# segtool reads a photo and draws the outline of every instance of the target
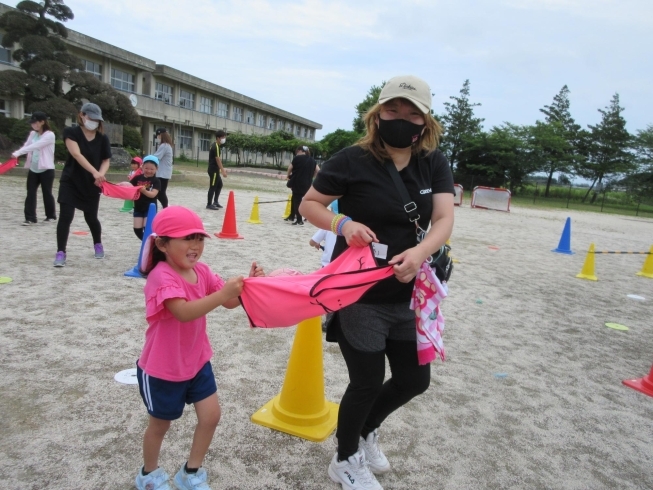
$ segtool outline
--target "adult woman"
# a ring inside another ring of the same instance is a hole
[[[16,159],[23,154],[27,155],[25,165],[29,170],[26,186],[27,192],[24,208],[25,221],[21,224],[27,226],[37,223],[36,209],[37,205],[37,192],[39,185],[41,186],[46,216],[45,223],[56,221],[56,211],[55,202],[52,190],[55,175],[54,166],[54,158],[55,136],[50,127],[45,113],[38,111],[33,112],[29,121],[32,129],[24,145],[12,154]]]
[[[161,188],[157,196],[157,200],[161,203],[163,208],[168,207],[168,198],[166,193],[169,180],[171,179],[173,167],[173,154],[171,137],[165,128],[160,128],[156,130],[157,141],[159,145],[156,152],[153,154],[159,159],[159,165],[157,171],[157,177],[160,182]]]
[[[340,405],[337,435],[338,449],[329,466],[329,477],[347,489],[382,489],[373,474],[389,471],[390,465],[378,445],[378,428],[388,415],[428,388],[430,380],[430,364],[418,365],[415,314],[409,307],[415,275],[426,259],[443,245],[450,235],[453,225],[453,180],[446,157],[436,149],[442,129],[430,114],[431,100],[430,88],[423,80],[412,76],[401,76],[390,79],[382,89],[378,102],[365,116],[366,134],[357,144],[341,151],[326,162],[300,206],[300,211],[310,222],[323,229],[328,229],[335,215],[325,207],[338,198],[339,211],[346,215],[333,254],[334,259],[349,246],[362,247],[374,242],[387,246],[387,253],[377,246],[378,262],[393,265],[395,275],[371,288],[357,303],[338,311],[327,335],[335,335],[348,368],[350,381]],[[420,243],[416,244],[416,227],[410,220],[386,163],[395,167],[417,208],[419,226],[428,232]],[[383,384],[386,355],[391,368],[392,377]]]
[[[291,225],[303,225],[303,219],[298,210],[300,204],[304,196],[311,186],[312,180],[317,171],[317,166],[315,161],[310,155],[310,149],[306,146],[298,146],[295,151],[295,156],[288,168],[287,177],[288,181],[288,185],[292,191],[291,212],[287,220],[294,218],[295,220]]]
[[[60,179],[58,201],[60,205],[59,220],[57,228],[57,251],[54,263],[54,267],[63,267],[66,262],[66,247],[70,228],[76,209],[81,209],[93,237],[95,259],[104,259],[104,251],[101,239],[101,224],[98,218],[101,184],[106,181],[105,176],[110,164],[111,152],[109,139],[103,132],[101,108],[94,103],[85,103],[77,117],[77,126],[64,129],[63,137],[69,154]]]

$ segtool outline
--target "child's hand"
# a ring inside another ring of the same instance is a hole
[[[318,250],[320,250],[320,244],[316,242],[312,239],[310,239],[309,243],[310,245]]]
[[[256,262],[252,262],[251,269],[250,267],[249,277],[264,277],[265,275],[264,271],[262,267],[258,266]]]
[[[229,299],[234,298],[240,295],[242,291],[244,283],[244,280],[242,276],[237,277],[228,279],[223,287],[221,291],[226,295]]]

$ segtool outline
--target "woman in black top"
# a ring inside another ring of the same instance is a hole
[[[101,225],[98,219],[98,213],[101,189],[101,184],[106,181],[105,176],[110,164],[111,152],[109,139],[103,132],[101,108],[94,103],[85,103],[77,117],[77,126],[64,129],[63,137],[69,154],[60,179],[58,201],[60,205],[59,220],[57,227],[57,252],[54,263],[54,267],[63,267],[66,262],[66,247],[70,228],[76,209],[81,209],[93,237],[95,259],[104,259],[104,252],[101,240]]]
[[[350,381],[340,404],[337,433],[338,449],[328,468],[329,477],[347,489],[382,489],[373,474],[390,471],[390,464],[378,445],[378,428],[391,413],[428,388],[430,381],[430,364],[418,364],[415,312],[409,306],[416,272],[427,258],[441,247],[450,236],[453,225],[453,179],[447,160],[437,148],[442,129],[431,115],[431,92],[426,82],[414,76],[401,76],[390,79],[382,89],[378,102],[365,116],[366,134],[357,144],[339,152],[324,164],[299,208],[301,214],[318,227],[329,230],[335,215],[326,207],[338,198],[339,211],[348,217],[341,219],[333,259],[350,246],[361,247],[376,243],[378,262],[393,265],[395,275],[374,286],[356,303],[337,312],[329,332],[337,339],[348,368]],[[421,243],[416,244],[416,225],[410,222],[400,195],[384,162],[395,166],[420,216],[418,223],[423,230],[430,229]],[[386,356],[391,369],[391,378],[384,383]]]
[[[288,175],[287,173],[288,185],[292,191],[291,208],[291,212],[289,216],[286,220],[290,220],[294,217],[293,225],[304,225],[302,216],[298,211],[299,206],[304,196],[311,186],[312,181],[317,171],[317,166],[315,161],[310,155],[310,149],[306,146],[299,146],[295,151],[295,156],[288,168]]]

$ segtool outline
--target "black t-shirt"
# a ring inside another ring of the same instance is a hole
[[[380,243],[388,245],[387,260],[377,259],[380,264],[385,264],[394,256],[416,245],[416,229],[403,208],[404,204],[390,174],[383,164],[359,146],[353,146],[341,150],[324,163],[312,186],[320,193],[331,196],[343,196],[338,200],[339,212],[369,227],[376,235]],[[420,215],[419,224],[424,230],[428,229],[433,208],[432,193],[454,193],[452,174],[447,159],[438,149],[431,153],[413,157],[409,165],[399,173]],[[361,299],[361,303],[398,303],[410,300],[414,282],[406,284],[400,282],[393,276],[372,287]],[[331,259],[338,257],[347,247],[345,237],[338,236]]]
[[[146,190],[150,191],[155,189],[159,191],[161,190],[160,180],[155,176],[150,177],[148,178],[141,174],[135,177],[130,181],[133,186],[146,186]],[[156,203],[156,197],[151,198],[141,193],[138,199],[134,201],[134,210],[141,212],[148,212],[150,203]]]
[[[295,193],[300,193],[304,194],[307,192],[311,185],[316,166],[316,163],[314,159],[308,155],[296,155],[291,162],[292,168],[290,179],[292,192]]]
[[[211,146],[209,152],[208,168],[208,172],[217,172],[220,170],[218,165],[216,161],[216,156],[219,157],[220,155],[220,151],[217,147],[217,143],[214,142]]]
[[[95,184],[95,180],[90,172],[85,169],[69,154],[61,176],[60,181],[64,188],[63,194],[71,194],[71,196],[62,195],[62,191],[60,191],[59,202],[68,202],[68,200],[62,200],[62,198],[71,197],[76,200],[97,199],[101,191]],[[64,141],[67,139],[74,141],[78,144],[81,153],[96,170],[100,169],[103,160],[110,159],[112,155],[109,139],[106,135],[98,132],[93,140],[89,141],[86,138],[80,126],[64,128],[63,137]]]

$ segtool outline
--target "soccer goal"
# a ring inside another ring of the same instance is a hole
[[[457,206],[462,206],[463,202],[463,186],[459,184],[454,184],[455,195],[454,196],[454,205]]]
[[[474,188],[472,196],[471,208],[479,208],[490,209],[509,212],[510,208],[511,194],[509,190],[504,188],[495,188],[479,186]]]

